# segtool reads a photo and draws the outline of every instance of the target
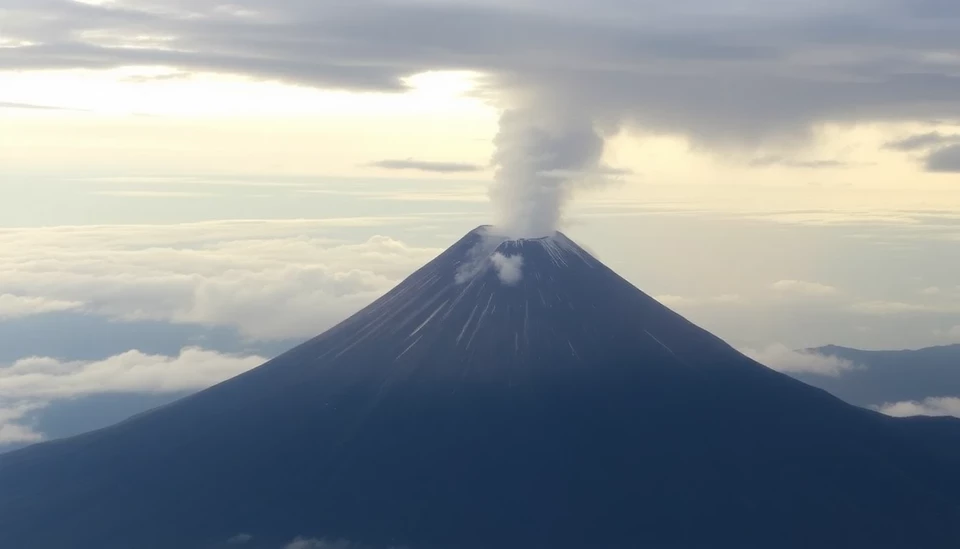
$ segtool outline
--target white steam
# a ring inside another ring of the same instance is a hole
[[[501,115],[499,132],[495,139],[494,163],[497,167],[494,184],[490,193],[497,217],[496,224],[501,231],[512,238],[533,238],[551,235],[557,230],[563,208],[575,186],[604,171],[600,164],[604,148],[604,139],[596,130],[591,118],[569,109],[540,107],[507,110]]]
[[[523,257],[520,255],[515,255],[507,256],[499,252],[495,252],[490,258],[496,270],[499,280],[506,285],[513,286],[517,284],[522,280],[523,274]]]

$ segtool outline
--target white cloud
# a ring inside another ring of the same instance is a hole
[[[178,356],[150,355],[134,350],[98,361],[64,361],[47,357],[24,358],[0,369],[0,444],[39,442],[44,435],[23,424],[23,418],[30,412],[44,408],[52,401],[104,393],[168,393],[203,389],[252,369],[266,362],[265,357],[225,354],[193,347],[182,349]]]
[[[960,418],[960,398],[952,397],[938,397],[936,398],[929,398],[922,401],[908,401],[884,404],[883,406],[877,407],[879,411],[887,415],[898,417],[922,416],[952,416]]]
[[[244,533],[235,535],[227,541],[227,544],[232,545],[242,545],[247,543],[253,539],[252,535]]]
[[[43,435],[34,431],[30,428],[25,426],[11,423],[0,424],[0,445],[12,444],[29,443],[39,442],[43,440]]]
[[[182,350],[178,356],[150,355],[134,350],[98,361],[61,361],[53,358],[39,357],[22,359],[5,368],[0,368],[0,401],[48,401],[54,399],[115,392],[165,393],[205,388],[249,370],[266,362],[265,357],[224,354],[190,346]]]
[[[828,296],[835,295],[839,293],[838,289],[832,286],[818,283],[798,280],[781,280],[771,285],[772,289],[785,294],[790,294],[808,296]]]
[[[499,252],[491,255],[491,260],[497,273],[499,279],[503,284],[511,286],[518,284],[523,279],[523,258],[520,254],[507,256]]]
[[[808,351],[797,351],[781,344],[774,344],[762,349],[742,349],[743,353],[754,360],[774,370],[786,373],[804,373],[836,377],[849,370],[858,369],[857,365],[847,360]]]
[[[20,404],[9,407],[4,407],[0,406],[0,446],[7,444],[40,442],[44,436],[31,428],[22,424],[22,419],[31,411],[39,407],[33,404]]]
[[[87,312],[122,320],[143,319],[235,327],[250,338],[277,339],[314,336],[373,300],[438,253],[438,249],[413,247],[386,236],[375,236],[362,241],[346,242],[327,237],[330,227],[372,223],[354,219],[310,221],[232,221],[161,226],[98,226],[0,230],[0,287],[14,296],[0,300],[0,315],[82,308]]]
[[[77,309],[83,306],[82,301],[72,301],[51,299],[42,297],[33,297],[9,294],[0,294],[0,321],[47,313]]]

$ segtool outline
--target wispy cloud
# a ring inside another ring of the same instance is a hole
[[[83,305],[83,301],[53,299],[42,297],[16,295],[12,294],[0,294],[0,321],[47,313],[80,309]]]
[[[192,198],[216,196],[215,194],[203,192],[177,191],[151,190],[118,190],[114,191],[95,191],[90,194],[101,196],[105,196],[129,198]]]
[[[249,542],[254,538],[251,534],[242,533],[234,536],[227,540],[227,544],[232,545],[241,545],[245,544]]]
[[[885,148],[906,152],[915,151],[921,151],[953,144],[960,143],[960,134],[946,134],[938,132],[928,132],[930,133],[917,134],[886,143]]]
[[[885,148],[907,152],[912,152],[916,151],[926,153],[923,157],[923,167],[927,172],[936,173],[955,173],[960,172],[960,134],[947,134],[939,132],[930,132],[911,136],[887,143]]]
[[[27,103],[0,101],[0,109],[11,109],[34,110],[59,111],[89,112],[83,109],[47,105]]]
[[[377,161],[367,164],[367,166],[383,169],[392,170],[407,170],[440,173],[468,173],[485,171],[486,167],[481,165],[467,163],[455,162],[432,161],[411,159],[386,159]]]
[[[750,165],[756,167],[769,167],[778,166],[791,168],[810,169],[818,169],[841,168],[849,167],[849,163],[843,161],[830,159],[818,159],[808,160],[792,158],[779,155],[772,155],[756,158],[750,161]]]

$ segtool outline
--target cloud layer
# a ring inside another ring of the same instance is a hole
[[[455,0],[436,2],[367,0],[359,1],[238,0],[227,7],[218,0],[130,0],[98,4],[56,0],[10,0],[5,5],[7,47],[0,49],[0,66],[10,69],[104,68],[133,65],[160,65],[181,71],[223,72],[332,88],[360,90],[400,90],[404,76],[430,69],[473,70],[488,73],[490,88],[513,95],[563,99],[555,105],[578,105],[584,116],[603,125],[625,123],[659,131],[678,132],[718,146],[725,141],[755,142],[772,136],[801,135],[814,124],[831,121],[958,118],[960,93],[956,59],[945,53],[955,50],[960,23],[955,4],[936,0],[849,0],[842,2],[701,0],[670,4],[653,1],[602,0],[595,2],[529,0],[519,3]]]
[[[122,320],[141,319],[236,327],[249,338],[282,339],[313,336],[346,317],[391,288],[398,281],[436,255],[439,250],[412,247],[389,237],[373,236],[363,241],[343,242],[324,237],[324,221],[279,221],[275,222],[222,222],[164,226],[78,227],[0,230],[0,287],[11,293],[0,296],[0,319],[73,309]]]
[[[374,225],[366,219],[302,221],[229,221],[173,225],[59,227],[0,230],[0,321],[14,322],[27,316],[68,311],[100,316],[118,321],[143,320],[231,327],[250,339],[281,340],[314,336],[381,295],[408,274],[435,256],[439,250],[413,247],[383,235],[345,240],[331,237],[354,225]],[[0,367],[0,444],[36,442],[43,435],[31,427],[31,418],[53,401],[111,393],[177,393],[202,389],[264,363],[266,357],[222,353],[189,346],[173,357],[132,350],[99,360],[83,361],[31,356]]]
[[[22,359],[0,370],[0,401],[40,401],[114,392],[130,392],[163,393],[202,389],[258,366],[267,360],[263,357],[224,354],[194,347],[183,349],[178,356],[147,355],[135,350],[98,361],[64,361],[47,357],[34,357]]]

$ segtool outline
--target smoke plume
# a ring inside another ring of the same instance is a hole
[[[496,150],[493,159],[496,166],[495,181],[490,193],[496,214],[496,225],[500,231],[512,238],[535,238],[553,234],[560,223],[564,206],[576,187],[602,172],[600,163],[604,148],[604,139],[597,131],[591,118],[565,109],[538,107],[508,109],[501,115],[499,132],[495,139]]]

